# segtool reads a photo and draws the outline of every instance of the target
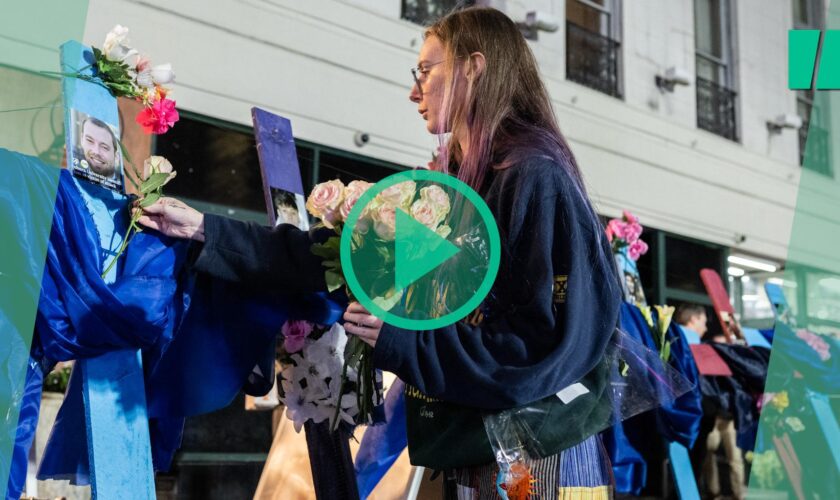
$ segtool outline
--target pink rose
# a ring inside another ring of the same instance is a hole
[[[312,324],[305,321],[289,320],[282,327],[281,332],[284,338],[284,348],[289,353],[295,353],[300,351],[305,345],[305,340],[312,331],[313,329]]]
[[[410,211],[412,218],[432,230],[435,230],[442,218],[440,213],[435,208],[433,204],[429,200],[419,199],[412,204]]]
[[[449,214],[451,206],[449,197],[445,190],[443,190],[439,185],[430,185],[420,189],[420,199],[429,201],[437,211],[441,214],[441,218],[445,217]]]
[[[390,204],[381,204],[375,208],[372,214],[373,226],[374,231],[382,240],[391,241],[395,238],[395,231],[396,207]]]
[[[308,212],[323,222],[326,227],[333,228],[334,224],[342,220],[339,209],[343,200],[345,187],[340,180],[336,179],[316,185],[313,189],[305,205]]]
[[[346,220],[348,217],[350,212],[358,200],[364,193],[368,189],[372,186],[372,184],[364,181],[354,180],[344,189],[344,199],[340,207],[339,212],[342,220]]]
[[[648,250],[648,245],[643,241],[639,239],[630,244],[628,248],[628,256],[634,261],[638,260],[640,256],[645,254]]]
[[[416,190],[416,183],[413,181],[404,181],[391,186],[380,192],[376,197],[383,203],[408,210],[414,197]]]

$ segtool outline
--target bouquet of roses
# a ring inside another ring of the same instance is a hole
[[[375,284],[370,289],[372,300],[384,310],[389,310],[403,298],[404,290],[396,289],[393,272],[394,250],[397,211],[402,210],[416,221],[445,238],[452,230],[445,222],[451,207],[449,195],[438,185],[428,185],[418,190],[415,181],[405,181],[384,189],[365,207],[353,228],[353,251],[371,252],[377,265],[366,271],[366,282]],[[326,284],[331,292],[345,287],[348,296],[352,301],[353,295],[346,284],[340,256],[340,237],[350,211],[371,184],[363,181],[352,181],[346,187],[339,179],[316,185],[305,204],[308,212],[319,220],[321,225],[333,229],[336,234],[322,243],[313,245],[312,252],[324,259]],[[382,402],[381,392],[372,363],[373,348],[353,335],[347,340],[346,355],[341,377],[343,395],[354,388],[359,409],[357,423],[372,423],[373,409]],[[348,384],[351,375],[355,378],[354,384]],[[332,423],[334,428],[339,418],[335,418]]]

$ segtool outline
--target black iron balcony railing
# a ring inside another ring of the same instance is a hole
[[[698,127],[734,141],[738,141],[736,117],[736,99],[737,93],[712,81],[697,76],[696,80],[697,94],[697,123]]]
[[[566,32],[566,69],[567,79],[615,97],[621,98],[618,70],[619,66],[620,43],[598,33],[593,32],[574,23],[567,21]]]
[[[402,18],[417,24],[425,26],[429,25],[458,6],[468,6],[474,4],[474,1],[443,0],[402,0]]]
[[[828,132],[824,129],[817,126],[804,120],[802,125],[799,129],[799,140],[800,164],[804,167],[823,174],[832,176],[829,154]]]

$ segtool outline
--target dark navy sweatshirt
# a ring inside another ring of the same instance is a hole
[[[374,351],[374,366],[392,372],[427,396],[477,408],[496,409],[518,406],[544,398],[580,380],[601,360],[607,343],[616,327],[621,295],[611,251],[602,228],[578,183],[566,170],[553,160],[536,157],[506,169],[494,171],[484,198],[496,219],[503,248],[499,274],[484,306],[485,320],[475,326],[462,321],[447,327],[425,331],[404,330],[390,325],[383,326]]]

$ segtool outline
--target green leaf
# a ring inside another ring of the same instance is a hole
[[[140,207],[145,208],[150,206],[156,202],[161,197],[160,193],[154,192],[147,194],[144,198],[139,204]]]
[[[151,192],[163,186],[169,177],[170,174],[166,173],[155,173],[150,175],[147,179],[143,181],[140,187],[140,191],[143,195]]]
[[[333,269],[337,271],[341,271],[341,264],[340,260],[335,259],[337,260],[326,260],[321,263],[325,267]]]
[[[337,259],[340,253],[340,238],[336,237],[330,237],[323,243],[316,243],[311,246],[311,250],[314,255],[327,259]]]
[[[342,274],[333,270],[327,270],[325,273],[325,278],[327,286],[329,292],[333,292],[343,286],[345,282],[344,278]]]

